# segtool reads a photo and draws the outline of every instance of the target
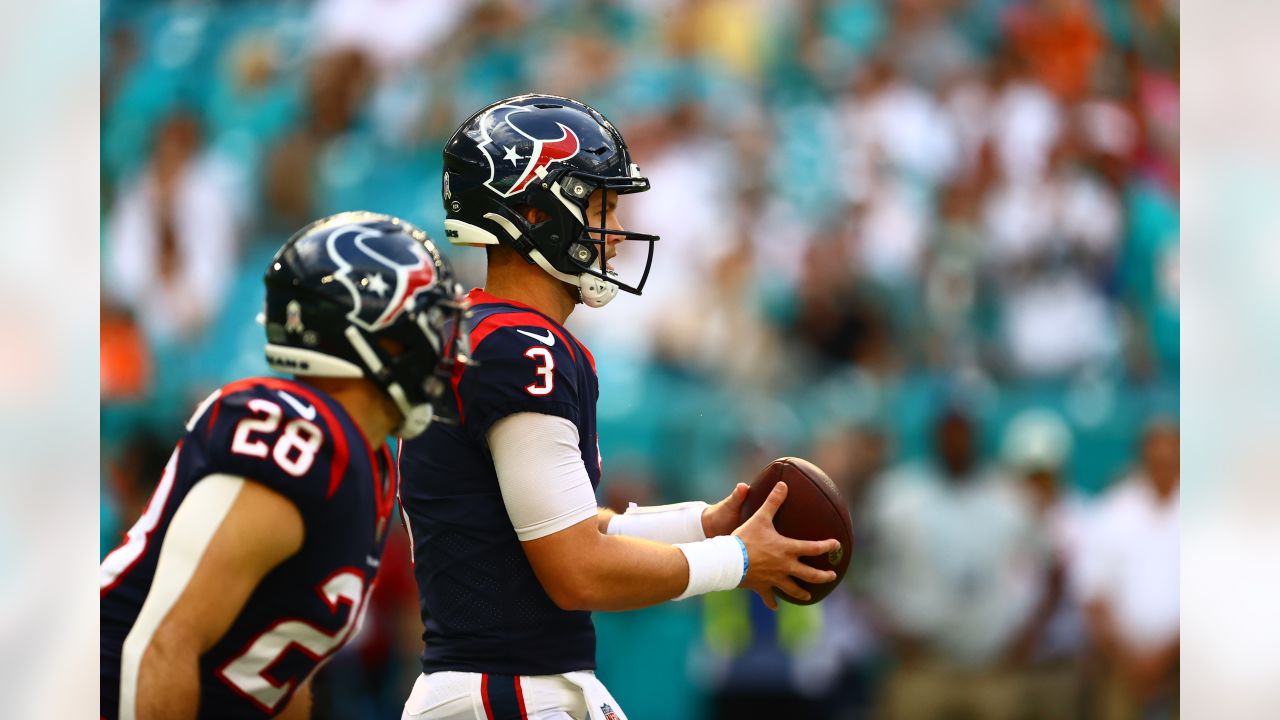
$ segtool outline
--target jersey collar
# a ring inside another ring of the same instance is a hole
[[[563,324],[556,321],[545,313],[530,305],[513,300],[497,296],[487,292],[482,288],[474,288],[468,294],[467,298],[472,306],[484,304],[500,304],[510,306],[535,313],[551,322],[557,327],[563,328]]]
[[[580,347],[589,359],[593,370],[595,370],[595,360],[588,348],[570,331],[565,326],[536,308],[527,304],[494,295],[487,292],[482,288],[474,288],[468,293],[467,298],[472,307],[487,304],[496,304],[505,305],[524,310],[534,313],[548,321],[555,328],[562,331],[572,339],[573,343]]]

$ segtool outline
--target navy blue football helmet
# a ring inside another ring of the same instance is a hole
[[[450,242],[463,245],[507,245],[554,277],[580,289],[581,301],[595,308],[606,304],[621,289],[639,296],[647,280],[658,236],[586,225],[586,211],[591,194],[598,189],[622,194],[648,191],[650,184],[632,161],[626,143],[615,127],[596,110],[576,100],[550,95],[528,94],[505,99],[484,107],[463,122],[445,146],[442,192],[446,213],[445,230]],[[612,237],[647,243],[648,255],[640,281],[627,285],[606,263],[606,240]],[[538,208],[550,218],[532,225],[520,210],[526,207]]]
[[[346,212],[319,219],[294,234],[274,257],[265,274],[266,361],[273,369],[298,376],[368,378],[384,391],[404,416],[395,434],[407,438],[420,434],[434,417],[448,416],[454,405],[448,397],[451,378],[458,363],[466,363],[469,346],[464,322],[465,297],[448,261],[422,229],[395,217],[369,212]]]

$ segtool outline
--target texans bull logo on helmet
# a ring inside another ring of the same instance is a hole
[[[433,288],[437,282],[435,265],[425,249],[416,244],[408,245],[369,227],[352,225],[338,228],[330,233],[326,245],[329,256],[339,267],[334,277],[347,288],[353,297],[353,308],[347,316],[349,321],[372,333],[390,325],[403,310],[412,306],[412,301],[418,293]],[[369,260],[386,268],[385,272],[352,271],[354,265],[369,267]]]
[[[484,153],[490,167],[489,179],[483,184],[502,197],[509,197],[523,191],[537,177],[539,168],[547,168],[553,163],[566,161],[576,156],[581,148],[581,140],[573,130],[558,121],[548,128],[545,120],[538,124],[538,115],[532,112],[533,108],[508,105],[499,105],[488,112],[479,123],[482,139],[478,146]],[[497,166],[502,163],[510,164],[509,171],[522,166],[521,172],[497,172]]]

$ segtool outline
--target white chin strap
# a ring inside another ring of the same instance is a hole
[[[396,436],[407,439],[415,437],[423,432],[430,423],[434,415],[430,402],[412,406],[399,383],[393,383],[385,389],[402,415],[402,422],[392,431]],[[354,326],[349,326],[344,334],[374,375],[381,371],[383,364],[366,340]]]
[[[596,308],[602,307],[607,304],[617,295],[619,288],[615,283],[604,280],[589,273],[574,275],[562,272],[554,268],[538,250],[532,250],[529,255],[539,267],[552,276],[566,283],[579,288],[581,301],[589,307]]]

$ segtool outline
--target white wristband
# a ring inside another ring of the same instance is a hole
[[[684,553],[689,566],[689,577],[686,590],[674,600],[682,600],[695,595],[736,588],[746,576],[748,560],[745,544],[735,535],[727,535],[691,543],[683,543],[674,545]]]
[[[708,504],[704,502],[695,501],[667,505],[640,507],[632,503],[624,514],[612,516],[607,527],[607,534],[644,538],[670,544],[701,541],[705,539],[701,517]]]

